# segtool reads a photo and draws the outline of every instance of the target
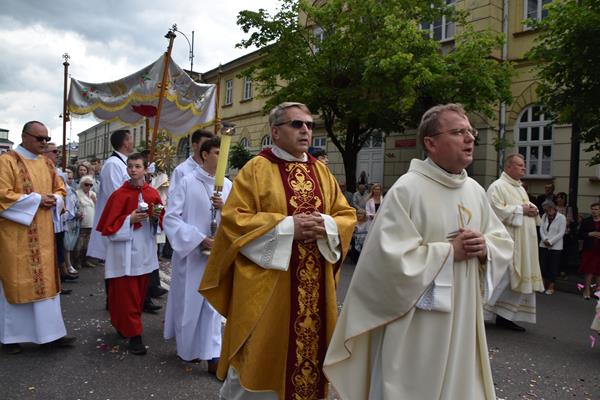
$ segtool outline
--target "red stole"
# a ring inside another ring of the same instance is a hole
[[[97,225],[96,230],[102,233],[103,236],[108,236],[117,232],[122,226],[125,220],[132,212],[138,208],[140,192],[143,199],[149,206],[150,215],[152,215],[153,207],[158,204],[162,203],[159,193],[146,182],[143,187],[137,187],[133,186],[127,181],[110,196],[104,208]],[[141,227],[141,223],[135,223],[133,229],[137,229]],[[162,217],[164,214],[164,208],[159,217],[162,225]]]
[[[325,398],[326,381],[322,368],[326,347],[325,279],[324,274],[326,261],[321,254],[315,242],[309,243],[294,241],[292,247],[292,253],[289,266],[290,286],[290,318],[288,351],[286,366],[285,399],[296,400],[312,400]],[[309,155],[307,162],[288,162],[273,155],[269,148],[258,154],[278,165],[286,195],[286,201],[289,215],[304,213],[323,212],[323,198],[314,167],[316,159]]]

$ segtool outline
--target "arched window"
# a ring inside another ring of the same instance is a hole
[[[239,145],[244,148],[247,149],[248,149],[249,145],[249,140],[247,138],[243,137],[240,140]]]
[[[268,148],[272,146],[272,140],[270,135],[265,135],[261,140],[261,149]]]
[[[552,174],[551,168],[553,139],[553,129],[551,119],[544,112],[541,106],[537,105],[532,105],[523,110],[518,120],[515,131],[516,133],[516,142],[519,153],[524,156],[526,165],[526,177],[550,177]]]

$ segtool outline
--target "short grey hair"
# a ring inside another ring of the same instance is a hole
[[[506,166],[513,164],[514,157],[515,158],[519,158],[524,161],[525,161],[525,159],[523,155],[519,153],[512,153],[507,156],[506,156],[504,164]]]
[[[449,103],[442,105],[437,105],[427,110],[422,117],[418,129],[418,136],[420,144],[425,148],[424,139],[426,137],[434,136],[439,130],[439,121],[442,115],[447,112],[454,112],[462,116],[466,116],[466,112],[462,104],[458,103]]]
[[[276,106],[270,111],[269,116],[269,123],[271,127],[281,123],[286,110],[293,107],[299,108],[301,110],[310,115],[312,114],[306,105],[302,103],[296,102],[283,102]]]
[[[90,175],[86,175],[80,178],[79,187],[82,189],[85,183],[92,184],[93,186],[94,182],[93,179]]]

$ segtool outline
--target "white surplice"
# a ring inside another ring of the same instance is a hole
[[[524,215],[522,205],[530,202],[527,194],[520,181],[513,179],[503,171],[500,178],[491,184],[487,191],[487,196],[494,211],[505,226],[515,243],[514,249],[513,262],[498,286],[495,294],[485,306],[485,319],[492,322],[497,315],[514,322],[521,321],[532,323],[536,323],[536,306],[535,291],[544,291],[539,263],[536,224],[540,223],[539,217],[529,217]]]
[[[112,235],[107,236],[108,242],[105,255],[105,279],[115,278],[125,276],[138,276],[147,274],[159,268],[158,262],[156,238],[156,231],[149,220],[141,221],[141,228],[135,229],[131,223],[131,217],[129,214],[124,221],[120,229]],[[140,194],[140,202],[143,201]]]
[[[19,343],[34,343],[41,344],[53,341],[66,335],[66,329],[62,314],[59,295],[46,299],[30,303],[20,304],[9,304],[0,284],[0,342],[4,344]],[[41,202],[40,194],[32,193],[28,195],[22,195],[20,199],[9,208],[0,213],[2,217],[26,226],[31,224]],[[15,151],[25,158],[31,160],[36,159],[38,156],[19,145]],[[58,218],[63,208],[63,198],[56,195],[57,204],[53,209],[53,218]]]
[[[399,178],[389,191],[371,226],[353,277],[324,362],[324,372],[343,400],[443,400],[485,400],[496,399],[488,355],[482,307],[510,263],[513,243],[509,235],[490,207],[482,187],[464,172],[459,175],[449,174],[429,160],[412,160],[408,173]],[[481,262],[476,258],[455,262],[451,239],[459,228],[471,229],[482,233],[486,239],[487,259]]]
[[[165,231],[173,249],[171,283],[167,302],[164,327],[164,339],[176,338],[177,355],[188,362],[195,359],[208,360],[219,357],[221,348],[221,315],[199,294],[198,289],[208,258],[202,251],[200,245],[203,240],[210,235],[211,211],[212,204],[210,200],[214,190],[214,178],[201,168],[195,168],[191,173],[183,177],[170,195],[163,223]],[[232,186],[231,181],[225,178],[221,196],[225,202]],[[220,212],[217,212],[217,221],[220,221]]]
[[[94,220],[87,251],[87,256],[104,260],[106,256],[107,239],[102,236],[100,232],[96,231],[96,227],[101,216],[105,205],[112,193],[122,186],[124,182],[130,179],[127,172],[126,155],[115,151],[116,155],[111,156],[105,161],[100,174],[100,186],[95,209]]]

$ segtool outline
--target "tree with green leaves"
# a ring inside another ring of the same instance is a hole
[[[537,91],[544,108],[552,114],[555,122],[572,124],[577,138],[590,145],[585,151],[595,152],[589,164],[600,164],[600,0],[560,0],[547,5],[548,13],[547,17],[539,21],[529,21],[527,24],[540,31],[536,43],[529,53],[529,58],[538,62],[537,70],[540,81]]]
[[[328,137],[342,154],[349,189],[354,190],[356,179],[356,157],[364,144],[375,132],[399,132],[416,127],[423,112],[433,105],[450,102],[461,102],[470,111],[492,116],[498,101],[510,101],[511,65],[499,62],[490,55],[503,44],[500,35],[489,32],[474,32],[465,22],[466,14],[440,0],[329,0],[325,2],[282,0],[278,10],[273,16],[264,10],[239,12],[238,23],[248,36],[238,47],[256,46],[264,51],[260,62],[243,73],[254,80],[261,95],[269,98],[264,111],[283,101],[301,101],[322,119]],[[422,22],[439,20],[443,17],[462,25],[461,33],[443,48],[422,27]]]
[[[245,147],[238,143],[232,145],[230,152],[229,159],[229,163],[231,168],[240,169],[253,157],[252,155]]]

